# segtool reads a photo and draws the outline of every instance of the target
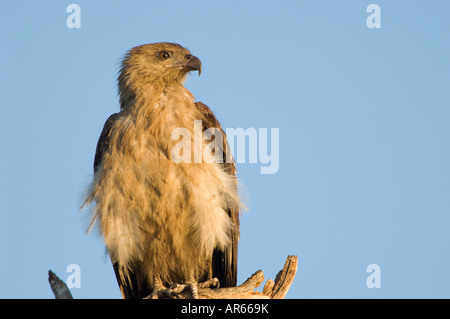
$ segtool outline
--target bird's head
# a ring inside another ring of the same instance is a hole
[[[131,77],[138,81],[150,81],[175,82],[182,83],[188,72],[197,70],[200,76],[202,66],[200,60],[189,52],[186,48],[174,43],[153,43],[139,46],[132,48],[125,57],[122,65],[121,76]]]

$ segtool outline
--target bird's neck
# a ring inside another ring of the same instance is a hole
[[[168,118],[178,117],[182,114],[187,115],[195,110],[194,97],[191,92],[180,83],[176,82],[170,83],[158,83],[151,83],[137,87],[129,93],[127,92],[120,96],[128,96],[128,98],[120,102],[123,110],[131,113],[135,119],[139,122],[144,119],[148,120],[155,119],[155,117],[165,116]]]
[[[125,87],[119,87],[121,109],[131,109],[137,111],[143,107],[150,108],[160,106],[166,101],[172,98],[183,98],[193,101],[195,99],[191,92],[184,87],[180,82],[171,82],[169,83],[161,81],[153,81],[150,83],[143,84],[138,82],[136,85],[128,85]]]
[[[178,83],[162,86],[149,85],[136,92],[134,100],[128,104],[123,111],[129,119],[133,120],[136,133],[137,141],[144,143],[156,143],[158,149],[169,157],[176,141],[172,140],[172,133],[178,128],[184,128],[193,131],[194,127],[194,119],[199,118],[199,114],[194,102],[194,96],[182,85]],[[148,135],[153,137],[150,142],[147,139]],[[190,136],[194,136],[193,132]]]

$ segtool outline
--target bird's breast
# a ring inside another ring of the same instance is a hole
[[[111,256],[122,264],[126,264],[135,260],[144,260],[149,256],[169,254],[180,263],[185,258],[204,259],[205,254],[210,255],[215,247],[228,245],[233,225],[225,209],[228,201],[236,197],[232,177],[224,172],[218,163],[175,162],[171,155],[173,148],[181,141],[173,138],[173,132],[181,128],[190,135],[190,142],[194,143],[194,120],[201,117],[192,100],[188,101],[183,95],[177,99],[165,97],[140,112],[125,112],[113,128],[109,150],[105,155],[94,186],[97,215],[100,220],[101,229]],[[191,257],[186,257],[186,251],[196,251]],[[203,140],[199,147],[203,148]],[[191,146],[190,153],[194,150]]]

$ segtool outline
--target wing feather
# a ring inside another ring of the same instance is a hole
[[[222,249],[216,248],[213,253],[212,262],[212,277],[215,277],[219,279],[221,287],[231,287],[237,285],[237,261],[239,232],[239,207],[235,206],[233,207],[227,207],[228,214],[234,224],[235,228],[230,235],[232,239],[230,245]],[[236,168],[234,160],[229,152],[230,152],[226,139],[226,135],[217,119],[208,106],[200,102],[195,102],[196,105],[203,115],[202,124],[203,122],[203,130],[210,128],[216,128],[221,130],[223,138],[223,144],[222,148],[224,171],[233,176],[235,181],[236,193],[237,189]]]
[[[105,152],[106,152],[109,146],[110,138],[112,127],[119,115],[119,113],[114,113],[109,117],[105,123],[99,139],[97,144],[95,156],[94,161],[94,172],[97,172],[100,167],[102,164],[103,156]]]
[[[124,276],[123,272],[117,262],[112,262],[114,271],[123,297],[127,299],[134,298],[142,298],[147,296],[152,292],[147,287],[143,287],[139,284],[133,271],[128,271],[128,276]],[[119,113],[114,113],[109,117],[105,123],[99,139],[97,144],[95,156],[94,161],[94,174],[99,170],[102,165],[104,154],[108,151],[112,129],[119,116]]]

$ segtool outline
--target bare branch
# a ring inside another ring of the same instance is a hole
[[[270,295],[272,299],[283,299],[286,295],[293,281],[296,274],[297,268],[297,256],[288,256],[285,263],[283,270],[278,273],[276,277],[274,286],[271,291]]]
[[[217,288],[213,288],[203,287],[200,283],[198,287],[198,295],[200,299],[283,299],[286,295],[296,275],[298,258],[295,256],[289,255],[286,260],[283,269],[277,275],[274,282],[272,279],[267,280],[262,292],[255,290],[261,285],[264,280],[264,276],[263,271],[259,270],[249,277],[245,282],[240,285],[235,287]],[[65,283],[61,280],[49,269],[49,280],[51,287],[56,299],[71,299],[73,298]],[[192,292],[188,289],[188,285],[176,285],[176,288],[167,288],[167,294],[162,295],[172,296],[174,291],[180,299],[187,299],[192,298]]]
[[[219,288],[206,288],[199,285],[198,290],[199,299],[283,299],[286,295],[295,277],[297,269],[297,256],[288,256],[283,268],[277,275],[275,281],[269,279],[264,286],[262,294],[256,290],[264,280],[264,276],[263,271],[259,270],[249,277],[245,282],[240,285],[235,287]],[[187,299],[192,298],[192,294],[187,285],[182,285],[180,290],[180,286],[176,287],[179,289],[167,289],[167,293],[164,295],[171,296],[170,292],[176,290],[177,296],[182,299]]]
[[[49,279],[48,279],[52,290],[55,296],[55,299],[73,299],[73,298],[66,284],[59,278],[50,270],[49,269],[48,276],[49,274]]]

